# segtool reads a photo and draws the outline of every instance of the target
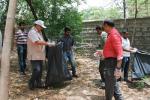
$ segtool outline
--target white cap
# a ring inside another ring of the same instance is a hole
[[[33,23],[38,25],[42,26],[40,27],[46,28],[45,24],[44,26],[44,21],[40,20],[37,20]]]

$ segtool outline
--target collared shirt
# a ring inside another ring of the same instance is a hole
[[[129,50],[130,48],[130,42],[128,38],[124,39],[126,38],[122,38],[122,45],[123,49],[125,49]],[[130,57],[130,52],[124,51],[123,52],[123,57]]]
[[[26,30],[22,31],[23,30],[18,30],[15,34],[15,39],[18,45],[19,44],[27,44],[27,42],[28,32]]]
[[[114,28],[109,32],[108,33],[108,37],[105,43],[104,50],[103,49],[104,58],[112,58],[110,57],[117,58],[119,60],[121,60],[123,57],[123,53],[122,42],[120,33]]]
[[[37,41],[44,41],[42,34],[43,33],[38,32],[36,28],[34,27],[29,31],[28,36],[27,45],[27,49],[28,51],[27,56],[29,60],[45,60],[45,46],[41,45],[38,45],[34,43]]]
[[[74,41],[72,37],[69,35],[64,35],[60,40],[62,43],[63,41],[63,51],[68,51],[72,50],[73,44],[74,46]]]

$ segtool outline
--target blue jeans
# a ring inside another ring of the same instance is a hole
[[[72,68],[72,75],[75,75],[76,73],[76,68],[75,63],[73,58],[73,54],[72,51],[65,51],[64,53],[63,51],[64,63],[64,71],[65,75],[68,75],[69,73],[68,68],[67,64],[68,66],[68,63],[70,63]]]
[[[123,57],[122,64],[122,70],[124,73],[124,80],[127,81],[128,79],[128,73],[130,61],[130,57]]]
[[[24,73],[26,68],[26,64],[27,50],[27,45],[25,44],[18,44],[17,46],[18,58],[20,70],[20,72],[23,72]]]

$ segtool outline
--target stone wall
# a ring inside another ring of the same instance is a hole
[[[148,51],[149,53],[150,49],[150,17],[146,17],[148,18],[138,18],[136,21],[136,26],[135,23],[135,19],[127,19],[127,21],[126,26],[129,33],[129,37],[131,41],[132,40],[132,36],[134,32],[135,34],[134,33],[135,38],[134,36],[134,41],[132,46],[137,48],[141,50]],[[96,33],[95,28],[97,25],[101,25],[102,23],[102,21],[98,21],[99,20],[95,21],[84,21],[83,24],[83,28],[81,34],[81,35],[83,39],[82,44],[88,44],[82,48],[83,52],[87,55],[92,55],[89,53],[93,53],[96,49],[96,48],[98,45],[98,38]],[[124,20],[122,19],[116,19],[118,20],[114,20],[116,28],[120,31],[122,31],[124,24]]]

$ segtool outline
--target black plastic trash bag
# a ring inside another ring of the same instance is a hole
[[[150,73],[150,53],[142,51],[139,51],[134,54],[134,59],[132,71],[132,77],[133,79],[137,79],[138,78],[139,79],[145,76],[145,75],[149,75]]]
[[[50,47],[49,46],[47,55],[48,59],[48,66],[47,70],[46,83],[45,83],[47,87],[50,86],[55,86],[63,83],[65,79],[64,71],[63,66],[63,55],[62,57],[63,53],[62,48],[62,44],[59,44],[54,47]]]

